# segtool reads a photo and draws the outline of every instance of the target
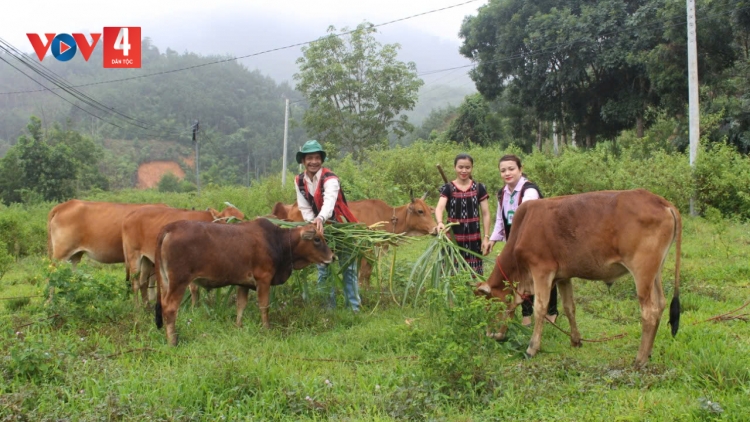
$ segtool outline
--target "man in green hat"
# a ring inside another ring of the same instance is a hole
[[[358,222],[348,206],[337,176],[323,165],[327,154],[317,140],[308,140],[296,155],[296,161],[304,166],[305,171],[295,177],[298,207],[305,221],[314,223],[317,229],[322,233],[324,223],[331,219],[341,222]],[[358,290],[357,264],[356,259],[350,259],[351,254],[346,251],[338,251],[341,264],[351,261],[343,270],[344,294],[349,305],[355,311],[359,311],[360,301]],[[328,275],[328,267],[324,265],[318,265],[318,286],[323,285]],[[335,292],[331,285],[330,296],[330,306],[335,308]]]

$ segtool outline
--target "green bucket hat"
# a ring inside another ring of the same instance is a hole
[[[320,153],[322,161],[324,162],[326,158],[326,153],[320,144],[317,140],[308,140],[303,146],[301,150],[296,153],[296,161],[301,165],[304,155],[311,153]]]

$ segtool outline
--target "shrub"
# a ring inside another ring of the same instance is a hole
[[[181,192],[181,187],[179,178],[172,173],[168,172],[163,175],[159,181],[157,186],[159,192]]]
[[[502,303],[473,295],[473,288],[465,285],[453,290],[456,296],[453,306],[446,306],[443,294],[432,290],[433,308],[441,310],[434,320],[439,322],[437,330],[431,325],[429,334],[415,329],[414,335],[419,338],[416,348],[419,356],[419,364],[425,377],[436,384],[441,392],[452,398],[472,398],[484,391],[492,391],[495,381],[491,374],[492,368],[489,364],[498,353],[500,348],[523,350],[518,348],[521,343],[517,342],[498,343],[486,335],[488,329],[494,328],[495,318],[504,307]]]
[[[747,192],[750,185],[750,158],[737,152],[735,148],[726,144],[716,143],[702,150],[697,156],[695,170],[696,197],[701,213],[709,207],[717,208],[724,217],[735,215],[744,220],[750,219],[750,193]]]
[[[82,265],[74,272],[69,264],[60,264],[56,266],[50,265],[47,270],[47,276],[49,280],[45,295],[51,297],[49,312],[90,322],[100,322],[118,320],[117,316],[123,312],[125,306],[123,299],[127,296],[128,290],[127,284],[123,283],[121,275],[108,274],[103,272],[93,275],[81,268],[86,266]]]

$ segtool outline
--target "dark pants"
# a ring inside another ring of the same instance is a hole
[[[558,315],[557,304],[557,287],[555,283],[552,289],[550,295],[547,313],[549,315]],[[529,299],[522,302],[522,316],[533,316],[533,310],[534,296],[532,295]]]

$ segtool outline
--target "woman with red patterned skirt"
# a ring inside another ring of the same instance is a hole
[[[472,178],[473,158],[467,154],[458,154],[454,160],[454,166],[457,178],[441,187],[441,195],[435,210],[438,231],[446,229],[443,220],[443,212],[447,210],[448,222],[459,224],[452,226],[453,237],[458,245],[481,256],[484,250],[488,250],[490,230],[490,216],[487,190],[483,184],[475,182]],[[483,262],[481,258],[470,253],[462,251],[461,255],[473,270],[479,274],[483,274]],[[485,233],[481,234],[481,227],[484,227]]]

